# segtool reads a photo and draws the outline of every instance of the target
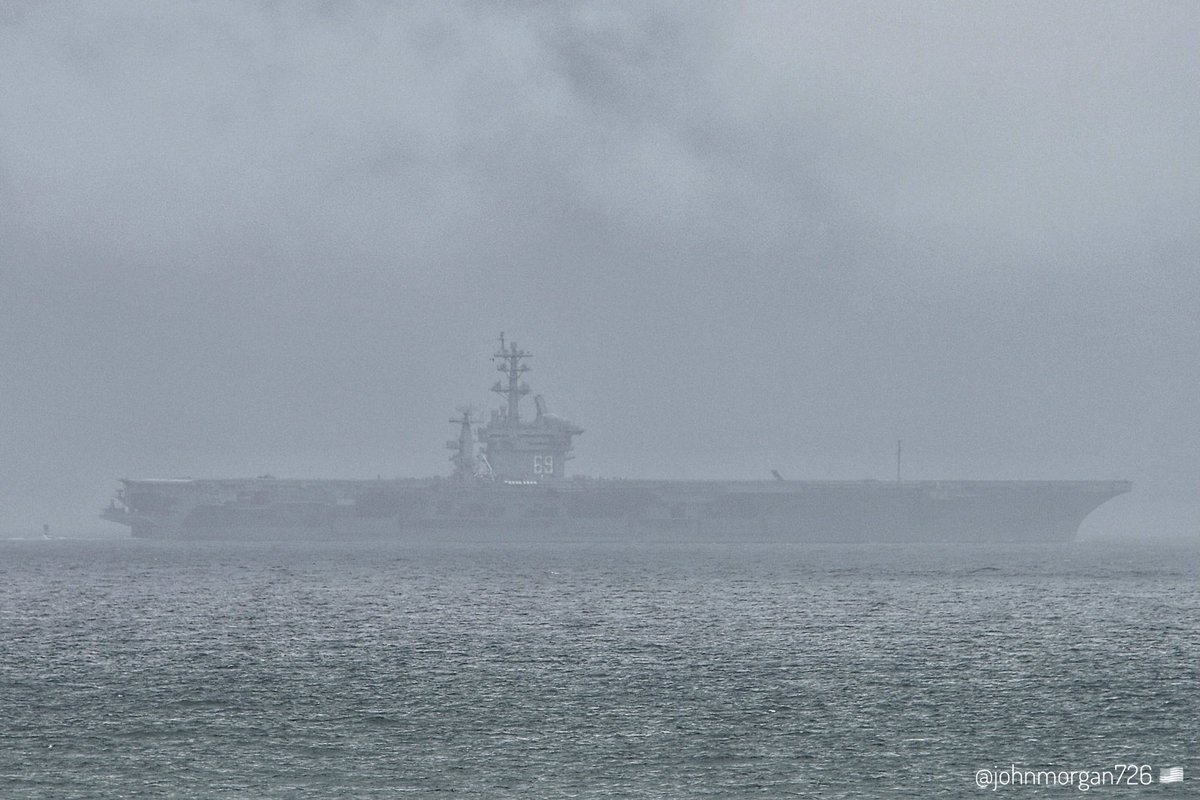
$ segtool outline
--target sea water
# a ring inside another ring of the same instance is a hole
[[[1136,795],[1151,792],[1193,797],[1200,778],[1200,551],[1194,547],[1083,542],[1051,545],[831,545],[614,539],[603,541],[438,541],[246,544],[100,540],[0,541],[0,797],[356,797],[927,797]],[[1183,767],[1183,785],[1159,783],[1161,770]]]

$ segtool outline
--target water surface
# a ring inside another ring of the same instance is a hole
[[[1199,777],[1200,550],[1184,547],[1101,544],[964,546],[920,545],[859,546],[613,541],[600,542],[164,543],[123,540],[0,541],[0,797],[579,797],[982,796],[973,776],[980,768],[1107,769],[1122,762],[1186,768],[1185,785],[1095,789],[1107,795],[1163,791],[1182,797]],[[995,792],[1035,796],[1076,791],[1017,786]]]

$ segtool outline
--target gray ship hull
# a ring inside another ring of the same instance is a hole
[[[460,482],[447,479],[380,481],[297,481],[250,479],[246,480],[125,480],[117,502],[103,513],[104,518],[129,526],[135,537],[178,539],[338,540],[360,538],[400,538],[412,535],[517,537],[531,534],[573,537],[633,535],[712,538],[761,538],[819,542],[964,541],[1066,541],[1074,538],[1084,517],[1105,501],[1131,489],[1125,481],[954,482],[722,482],[607,480],[567,480],[536,483]]]
[[[574,440],[584,429],[550,412],[543,396],[534,396],[535,417],[522,417],[520,400],[532,391],[524,379],[532,355],[501,335],[492,361],[503,377],[490,389],[507,401],[483,426],[468,405],[449,421],[458,427],[458,437],[446,443],[454,468],[450,478],[360,481],[251,479],[203,480],[184,479],[128,480],[102,516],[130,527],[133,536],[146,538],[321,539],[423,535],[512,537],[531,534],[566,536],[660,535],[725,538],[752,537],[831,542],[898,541],[1052,541],[1073,539],[1084,517],[1107,499],[1130,490],[1129,482],[1063,481],[1037,482],[860,482],[605,480],[566,476],[565,463],[574,456]]]

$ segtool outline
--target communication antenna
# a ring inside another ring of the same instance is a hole
[[[446,441],[446,447],[454,452],[450,459],[455,466],[454,476],[462,480],[476,474],[476,459],[474,453],[474,434],[472,426],[478,421],[473,418],[474,408],[469,405],[457,407],[460,416],[450,419],[450,423],[460,425],[460,431],[458,439]]]
[[[500,349],[493,355],[492,362],[501,362],[496,364],[498,370],[506,375],[506,382],[497,381],[491,390],[507,399],[507,406],[505,410],[505,423],[510,427],[516,427],[519,423],[519,400],[531,391],[529,386],[521,380],[522,374],[530,370],[529,366],[522,362],[534,354],[519,349],[516,342],[506,342],[505,335],[502,331],[499,337]]]

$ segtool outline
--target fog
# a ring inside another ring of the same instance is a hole
[[[1195,537],[1200,527],[1200,224],[1200,7],[1190,3],[851,3],[847,4],[230,2],[89,4],[0,2],[0,527],[13,531],[120,529],[95,519],[120,477],[201,476],[376,477],[445,474],[455,406],[493,407],[491,354],[500,330],[534,353],[529,381],[555,411],[582,426],[573,472],[601,476],[716,478],[894,478],[896,440],[903,440],[906,479],[1132,479],[1135,488],[1085,521],[1084,537]]]

